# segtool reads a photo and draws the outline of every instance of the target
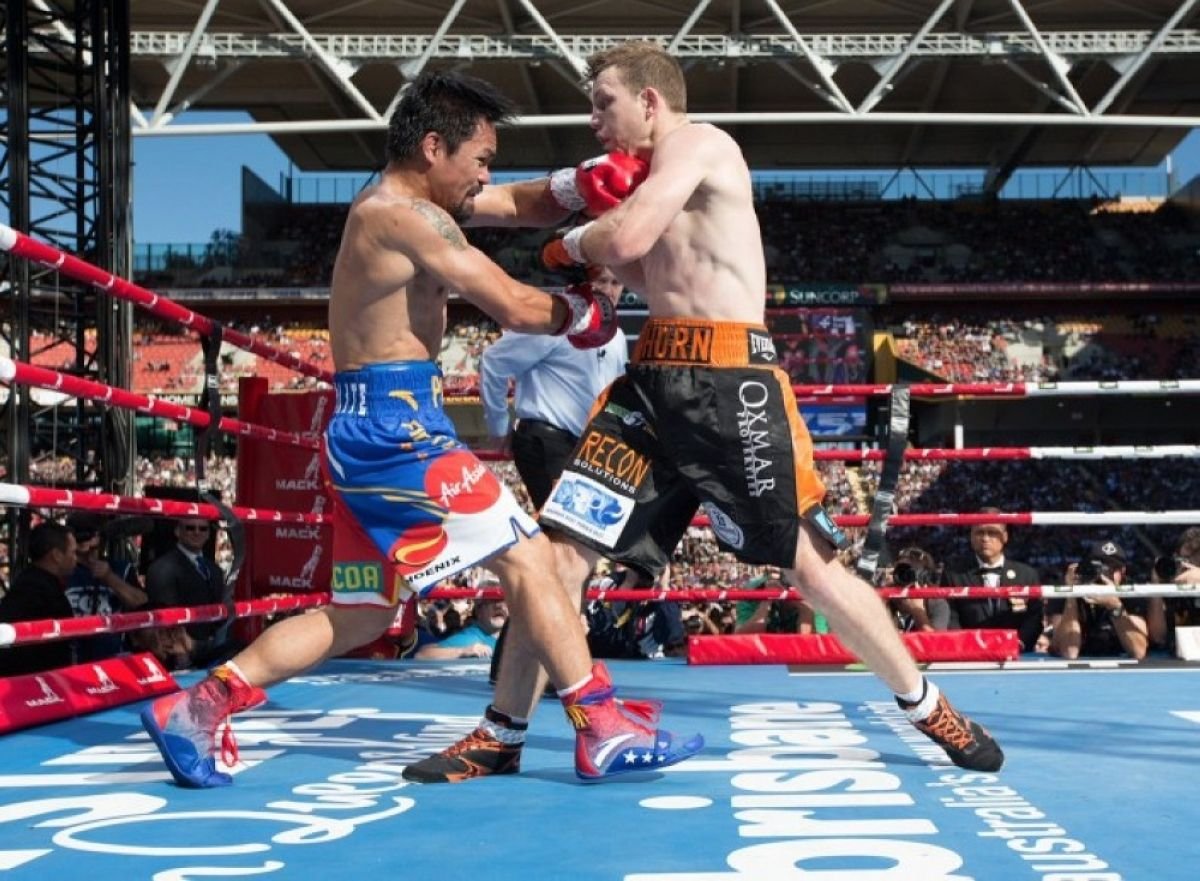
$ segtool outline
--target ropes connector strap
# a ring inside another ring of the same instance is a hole
[[[872,503],[871,513],[862,550],[856,565],[857,573],[869,582],[874,582],[885,546],[885,535],[889,519],[893,513],[895,494],[908,442],[908,432],[910,420],[910,389],[906,386],[896,386],[891,391],[886,453],[878,487]]]
[[[199,498],[218,509],[225,524],[233,552],[233,559],[224,581],[223,601],[229,614],[230,622],[235,617],[233,587],[245,558],[245,536],[244,525],[229,505],[222,500],[219,493],[212,490],[206,476],[206,460],[214,438],[219,437],[218,427],[222,418],[220,392],[219,357],[222,345],[223,325],[214,320],[210,334],[201,341],[204,364],[204,386],[199,407],[209,415],[208,425],[196,433],[194,446],[196,482]]]

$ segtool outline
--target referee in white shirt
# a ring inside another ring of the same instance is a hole
[[[601,392],[626,370],[629,343],[619,327],[613,339],[599,349],[580,350],[571,345],[565,336],[534,335],[507,331],[483,353],[481,364],[481,395],[487,427],[494,446],[503,450],[509,444],[514,463],[535,507],[540,509],[579,439],[592,405]],[[588,267],[591,288],[616,302],[624,288],[606,267]],[[508,393],[509,379],[515,379],[514,409],[516,420],[510,432]]]
[[[607,386],[625,372],[628,356],[627,336],[618,328],[613,338],[602,348],[583,350],[573,347],[564,336],[534,335],[507,331],[483,353],[481,364],[481,397],[488,431],[495,449],[510,449],[517,470],[536,510],[542,508],[578,441],[594,401]],[[616,304],[624,287],[606,267],[588,266],[589,283],[596,294],[606,295]],[[492,656],[490,679],[495,682],[508,628],[506,623]],[[514,407],[515,421],[510,428],[508,392],[510,378],[515,380]]]

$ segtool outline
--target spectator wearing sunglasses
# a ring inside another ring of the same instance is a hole
[[[147,573],[146,584],[150,602],[161,607],[188,607],[224,603],[226,599],[225,576],[213,557],[214,542],[210,540],[212,531],[209,521],[196,518],[186,518],[178,521],[175,527],[176,547],[153,561]],[[227,641],[225,622],[215,621],[188,625],[186,630],[194,645],[191,661],[193,666],[207,666],[225,659],[237,649]]]

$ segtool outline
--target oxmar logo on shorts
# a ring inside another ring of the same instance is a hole
[[[751,380],[739,385],[738,394],[741,408],[738,414],[739,435],[741,440],[747,489],[751,496],[757,498],[767,491],[775,489],[776,479],[762,474],[773,466],[773,461],[760,456],[760,452],[771,447],[767,414],[767,407],[770,401],[770,391],[764,383]]]

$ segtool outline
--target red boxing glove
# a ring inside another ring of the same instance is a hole
[[[587,214],[593,217],[597,217],[617,206],[632,194],[648,175],[650,166],[638,157],[616,151],[584,161],[575,170],[575,186]]]
[[[568,286],[562,293],[552,291],[552,295],[561,298],[568,307],[567,318],[556,331],[555,335],[565,334],[570,344],[579,349],[591,349],[603,346],[615,336],[618,326],[615,306],[607,296],[597,296],[588,284]]]

